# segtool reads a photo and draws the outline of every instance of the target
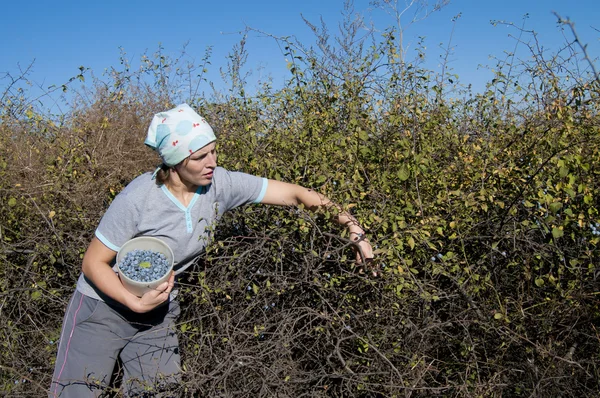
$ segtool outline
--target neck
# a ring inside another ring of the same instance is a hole
[[[190,202],[199,187],[182,180],[177,173],[172,170],[165,184],[167,188],[184,206],[188,206]]]

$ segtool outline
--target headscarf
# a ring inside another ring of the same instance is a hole
[[[158,152],[164,164],[168,166],[174,166],[189,156],[194,152],[216,140],[216,137],[210,125],[187,104],[182,104],[170,110],[155,114],[148,130],[147,137],[144,143]]]

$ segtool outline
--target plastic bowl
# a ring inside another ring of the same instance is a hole
[[[174,256],[170,247],[164,242],[158,238],[141,236],[127,241],[119,250],[116,257],[117,268],[120,279],[127,290],[139,297],[148,291],[156,289],[156,287],[168,280],[174,265]],[[124,257],[130,252],[136,250],[149,250],[161,253],[165,255],[170,265],[165,275],[156,280],[148,282],[142,282],[134,280],[128,277],[120,270],[119,265]]]

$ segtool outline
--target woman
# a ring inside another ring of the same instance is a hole
[[[324,196],[300,186],[262,178],[217,167],[215,144],[216,138],[210,125],[187,105],[183,104],[154,116],[145,143],[158,152],[164,164],[154,174],[146,173],[136,178],[116,197],[102,218],[83,259],[81,275],[65,316],[50,393],[51,397],[84,397],[100,395],[108,385],[117,359],[123,363],[123,386],[126,395],[142,395],[145,388],[168,391],[169,384],[179,382],[180,360],[175,322],[180,310],[172,292],[175,277],[187,269],[204,248],[210,226],[226,211],[251,202],[283,206],[303,204],[306,208],[315,209],[321,206],[336,206]],[[113,267],[116,253],[123,244],[134,237],[143,235],[156,237],[168,243],[175,255],[175,268],[170,280],[139,298],[125,289]],[[351,238],[355,240],[364,258],[372,258],[372,247],[363,237],[364,231],[348,212],[341,212],[336,220],[348,228]]]

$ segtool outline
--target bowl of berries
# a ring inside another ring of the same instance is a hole
[[[174,256],[170,247],[160,239],[152,237],[141,236],[127,241],[120,249],[117,254],[116,259],[118,273],[121,280],[126,289],[139,297],[148,291],[152,290],[169,279],[174,263]]]

